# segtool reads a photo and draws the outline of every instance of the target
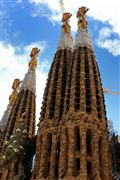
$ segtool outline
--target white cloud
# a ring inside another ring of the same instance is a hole
[[[99,0],[101,1],[95,0],[94,1],[88,0],[79,0],[75,1],[73,0],[68,1],[64,1],[65,10],[71,12],[73,15],[72,19],[71,17],[71,22],[72,30],[76,30],[77,29],[76,14],[77,11],[80,6],[85,6],[89,8],[90,9],[87,14],[91,17],[97,20],[99,20],[103,22],[109,22],[107,23],[113,26],[113,31],[119,34],[120,34],[120,25],[119,21],[120,17],[119,9],[120,5],[120,1],[118,0]],[[59,0],[52,0],[52,3],[51,0],[29,0],[30,3],[35,5],[35,8],[33,12],[33,15],[38,16],[36,15],[41,16],[45,15],[46,16],[52,21],[59,21],[60,23],[60,11]],[[40,7],[43,5],[46,6],[50,11],[51,12],[41,11],[40,12]]]
[[[116,40],[107,39],[105,40],[101,40],[97,42],[99,43],[97,43],[99,47],[107,49],[111,54],[112,52],[112,55],[116,56],[120,55],[120,40],[114,39]]]
[[[104,38],[102,37],[106,38],[110,37],[112,33],[112,30],[111,29],[107,27],[103,27],[99,32],[99,38]]]
[[[20,78],[21,80],[25,77],[24,76],[28,69],[28,62],[30,59],[29,55],[31,50],[33,47],[37,47],[41,49],[40,55],[43,52],[46,46],[46,44],[47,43],[38,41],[39,42],[34,42],[28,45],[21,48],[22,47],[14,47],[10,44],[6,44],[2,42],[0,42],[0,49],[2,53],[0,53],[0,77],[0,88],[1,86],[0,95],[0,100],[2,105],[0,109],[0,120],[3,114],[3,113],[6,109],[7,108],[9,95],[11,94],[12,90],[11,86],[13,81],[16,78]],[[47,76],[41,69],[43,69],[48,68],[48,61],[46,60],[41,63],[39,63],[38,66],[39,67],[37,70],[37,93],[36,91],[37,96],[37,100],[36,104],[37,108],[36,117],[37,123],[39,117],[41,102],[42,102],[42,98],[45,85]],[[40,60],[40,56],[39,54],[39,58]]]
[[[100,29],[98,38],[97,38],[96,42],[99,47],[107,49],[111,54],[112,52],[112,55],[116,56],[120,55],[120,38],[112,37],[113,33],[112,29],[108,28],[104,28],[104,27]]]

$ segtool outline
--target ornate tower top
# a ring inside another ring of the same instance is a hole
[[[26,90],[29,90],[35,94],[36,84],[36,76],[35,72],[37,65],[37,57],[40,50],[40,48],[39,50],[36,46],[35,48],[33,48],[30,54],[31,59],[28,66],[29,66],[28,72],[27,72],[21,85],[20,91],[24,90],[22,89]]]
[[[14,79],[12,86],[13,91],[11,95],[9,97],[9,104],[12,105],[13,105],[17,97],[18,92],[20,84],[22,81],[19,80],[21,79]]]
[[[63,14],[62,19],[62,24],[63,22],[62,28],[62,32],[65,33],[70,33],[71,32],[71,28],[69,24],[69,20],[72,15],[73,14],[67,12]]]
[[[31,59],[29,63],[29,70],[31,71],[35,71],[35,70],[37,66],[37,57],[40,50],[41,49],[39,49],[35,47],[36,48],[33,48],[30,54]]]
[[[71,35],[71,26],[69,24],[70,16],[71,18],[72,14],[67,12],[65,13],[63,13],[62,20],[61,19],[62,25],[61,30],[62,32],[59,43],[58,42],[58,46],[57,50],[66,49],[72,50],[73,46],[73,39]]]
[[[92,50],[93,50],[91,39],[89,34],[87,30],[88,24],[88,23],[85,18],[86,13],[89,9],[83,6],[79,8],[77,13],[78,23],[78,31],[75,44],[74,48],[77,49],[79,46],[84,47],[86,46],[87,47]]]
[[[77,13],[78,21],[78,29],[87,29],[88,23],[85,18],[86,13],[89,9],[83,6],[81,7],[80,7]]]

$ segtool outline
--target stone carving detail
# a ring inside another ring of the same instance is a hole
[[[71,29],[70,25],[69,24],[69,20],[72,15],[73,14],[67,12],[63,14],[62,21],[63,23],[62,28],[62,32],[65,33],[70,33]]]
[[[40,50],[41,49],[39,49],[35,47],[36,48],[33,48],[30,55],[31,59],[29,63],[29,69],[33,71],[36,69],[37,65],[37,56]]]
[[[21,79],[15,79],[12,86],[13,91],[11,95],[9,97],[9,102],[12,106],[13,105],[17,97],[18,92],[19,88],[19,86],[22,81],[19,80]]]
[[[72,15],[73,14],[71,14],[67,12],[63,14],[62,18],[61,22],[62,20],[62,24],[61,31],[62,31],[60,39],[58,44],[57,51],[60,50],[69,49],[67,50],[72,50],[73,48],[73,39],[71,33],[71,26],[69,24],[69,20]]]
[[[80,7],[77,13],[78,21],[78,29],[87,29],[88,23],[85,18],[85,15],[86,13],[89,9],[83,6],[81,7]]]

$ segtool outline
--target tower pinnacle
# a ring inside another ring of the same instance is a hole
[[[12,92],[10,96],[9,97],[9,103],[7,107],[7,109],[4,113],[0,123],[0,127],[3,128],[5,128],[6,125],[10,114],[13,106],[16,100],[18,93],[20,85],[21,82],[23,82],[19,80],[21,79],[14,79],[12,86],[13,91]]]
[[[62,28],[62,32],[65,33],[70,33],[71,32],[71,28],[69,24],[69,20],[72,15],[73,14],[67,12],[63,14],[62,19],[62,24],[63,22]]]
[[[62,32],[59,43],[58,42],[58,46],[57,50],[66,49],[72,50],[73,46],[73,39],[71,35],[71,26],[69,24],[70,16],[71,18],[72,14],[67,12],[65,13],[63,13],[62,20],[61,19],[62,25],[61,30]]]
[[[22,81],[19,80],[21,79],[14,79],[14,81],[12,87],[13,91],[11,95],[9,97],[9,104],[12,105],[13,105],[17,97],[18,92],[19,88],[19,86]]]
[[[39,49],[35,47],[36,48],[33,48],[30,54],[31,59],[28,66],[29,66],[28,72],[27,72],[21,85],[20,91],[25,90],[29,90],[35,94],[36,84],[36,76],[35,72],[37,65],[37,57],[40,50],[41,49]]]
[[[85,15],[86,13],[89,9],[83,6],[81,7],[80,7],[77,13],[78,21],[78,29],[87,29],[88,23],[85,18]]]
[[[85,15],[86,13],[89,9],[83,6],[79,8],[77,13],[78,23],[78,30],[76,40],[74,47],[74,49],[77,49],[79,46],[84,47],[86,46],[87,47],[92,50],[93,50],[93,48],[90,36],[87,29],[88,25],[88,23],[85,18]]]
[[[29,63],[29,71],[35,71],[35,70],[37,66],[37,57],[40,50],[41,49],[39,49],[35,47],[36,48],[33,48],[30,55],[31,59]]]

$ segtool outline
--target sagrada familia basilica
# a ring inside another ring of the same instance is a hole
[[[12,86],[13,91],[9,98],[9,103],[1,121],[0,126],[0,180],[112,180],[112,172],[111,155],[109,147],[108,133],[106,112],[102,86],[99,69],[97,64],[91,39],[88,30],[88,23],[85,17],[88,10],[86,7],[80,7],[77,13],[78,23],[78,29],[75,43],[73,43],[69,21],[72,14],[67,12],[63,14],[62,21],[61,35],[48,76],[47,82],[44,93],[37,134],[35,136],[36,92],[36,79],[37,57],[39,52],[39,48],[33,48],[30,55],[31,59],[29,63],[28,70],[23,80],[15,79]]]

